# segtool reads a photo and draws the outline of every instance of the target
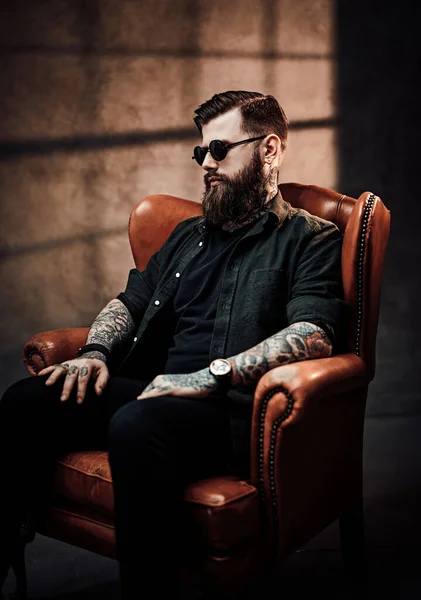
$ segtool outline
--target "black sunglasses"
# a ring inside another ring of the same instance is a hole
[[[198,146],[194,147],[194,155],[192,159],[196,160],[199,165],[202,165],[208,152],[210,152],[213,159],[219,162],[226,158],[228,151],[232,148],[236,146],[255,141],[260,140],[266,137],[266,134],[261,136],[252,138],[229,144],[225,144],[222,140],[212,140],[209,145],[209,149]]]

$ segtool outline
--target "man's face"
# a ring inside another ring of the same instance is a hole
[[[259,141],[238,146],[229,150],[225,159],[219,162],[214,159],[208,152],[202,166],[206,173],[204,177],[205,187],[202,200],[202,213],[209,222],[218,225],[232,221],[237,221],[258,210],[263,206],[267,195],[266,191],[267,179],[264,175]],[[253,137],[242,130],[242,118],[239,110],[235,109],[212,120],[202,128],[202,147],[208,147],[210,142],[217,139],[229,144]]]

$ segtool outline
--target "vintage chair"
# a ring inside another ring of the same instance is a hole
[[[344,235],[342,260],[345,297],[352,307],[353,315],[348,337],[349,352],[334,357],[297,363],[273,369],[260,379],[255,395],[252,429],[251,476],[247,481],[234,476],[224,476],[193,482],[184,492],[195,534],[194,562],[186,565],[186,582],[204,582],[219,591],[218,595],[242,593],[277,569],[286,558],[339,518],[343,556],[347,571],[361,575],[364,567],[363,495],[362,483],[363,427],[368,386],[375,373],[375,350],[383,264],[390,229],[390,213],[379,198],[370,192],[363,193],[358,200],[318,186],[284,183],[279,186],[287,202],[336,223]],[[35,532],[114,558],[113,498],[110,472],[106,451],[69,452],[57,462],[53,483],[53,497],[42,516],[33,513],[21,528],[22,549],[14,564],[18,597],[24,598],[26,594],[24,555],[25,542],[34,538]],[[132,212],[129,224],[129,238],[136,267],[143,269],[152,253],[161,246],[175,225],[181,220],[200,213],[200,204],[168,195],[153,195],[140,200]],[[78,348],[86,342],[87,327],[43,332],[29,339],[24,346],[24,363],[33,376],[44,367],[74,357]]]

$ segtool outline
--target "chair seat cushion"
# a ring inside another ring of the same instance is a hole
[[[256,488],[248,482],[232,474],[195,481],[187,486],[185,492],[185,499],[188,504],[188,512],[191,516],[191,523],[193,534],[202,547],[215,553],[223,554],[229,549],[259,536],[261,532],[259,512],[259,496]],[[96,515],[97,520],[103,518],[105,523],[109,523],[113,516],[113,491],[111,474],[107,451],[80,451],[67,453],[61,456],[57,463],[54,475],[52,493],[59,504],[61,500],[73,504],[76,511],[78,506]]]

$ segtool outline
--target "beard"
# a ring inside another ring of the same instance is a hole
[[[249,163],[231,178],[217,174],[217,177],[221,180],[217,186],[212,187],[208,180],[212,173],[208,173],[204,176],[205,190],[202,197],[202,214],[208,222],[214,225],[221,225],[225,223],[241,221],[262,209],[267,198],[267,190],[268,176],[264,175],[260,153],[256,149]]]

